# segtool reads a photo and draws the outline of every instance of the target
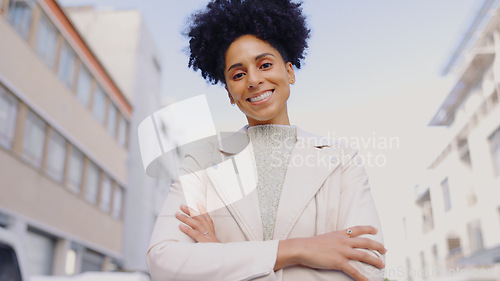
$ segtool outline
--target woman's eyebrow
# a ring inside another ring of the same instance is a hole
[[[237,63],[232,65],[228,68],[227,72],[228,72],[233,68],[242,66],[242,63]]]
[[[274,58],[274,55],[270,53],[263,53],[255,57],[255,61],[256,61],[264,57],[269,56],[273,56]]]
[[[255,61],[256,61],[262,58],[267,56],[271,56],[276,57],[273,54],[269,53],[262,53],[255,57]],[[232,65],[228,68],[227,72],[228,72],[233,68],[242,66],[242,63],[237,63]]]

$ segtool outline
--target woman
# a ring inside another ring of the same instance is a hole
[[[190,29],[190,66],[201,71],[203,77],[214,84],[224,83],[231,104],[237,105],[249,122],[239,133],[187,154],[181,169],[183,173],[173,184],[155,227],[147,256],[152,280],[343,280],[382,280],[380,269],[384,267],[384,248],[378,219],[363,167],[357,164],[357,152],[345,145],[311,135],[290,124],[287,111],[287,101],[290,95],[290,85],[295,82],[294,67],[300,68],[309,32],[299,4],[286,0],[215,0],[208,4],[207,9],[194,15]],[[239,190],[238,183],[243,187],[244,196],[235,200],[233,194]],[[253,180],[254,175],[256,180],[254,188],[245,189]]]

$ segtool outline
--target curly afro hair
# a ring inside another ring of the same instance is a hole
[[[219,82],[225,83],[224,73],[225,61],[225,54],[228,48],[233,41],[243,35],[252,35],[271,44],[281,55],[286,62],[291,62],[296,68],[300,68],[310,33],[310,29],[306,25],[305,18],[302,12],[301,3],[295,3],[290,0],[212,0],[203,11],[193,14],[190,20],[190,24],[186,33],[189,38],[189,46],[190,56],[188,66],[201,71],[203,78],[215,85]]]

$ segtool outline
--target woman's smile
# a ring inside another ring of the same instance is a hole
[[[268,90],[261,93],[257,94],[246,100],[250,102],[254,105],[259,105],[264,103],[268,101],[271,97],[274,91],[275,90]]]

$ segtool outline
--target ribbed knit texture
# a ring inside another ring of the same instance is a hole
[[[262,221],[264,240],[272,240],[273,237],[277,210],[289,159],[293,148],[297,140],[297,132],[296,127],[283,125],[259,125],[250,127],[249,126],[247,131],[254,151],[255,161],[257,168],[257,188]]]

